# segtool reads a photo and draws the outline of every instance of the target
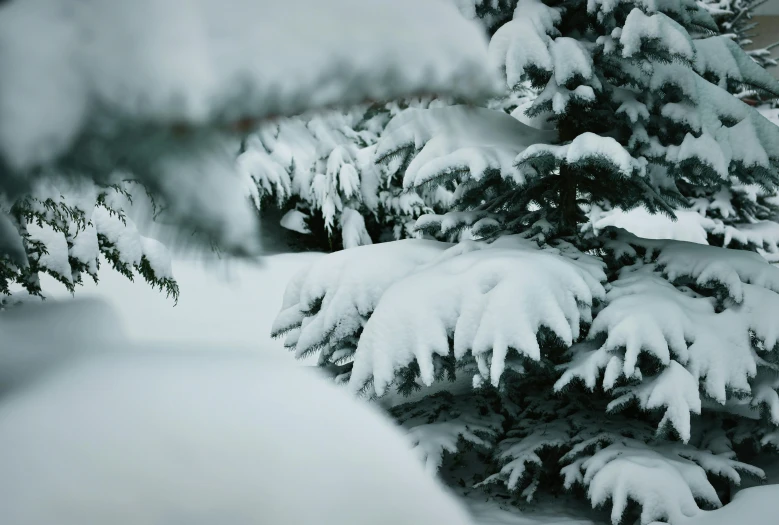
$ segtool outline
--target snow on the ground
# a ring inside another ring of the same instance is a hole
[[[121,320],[129,337],[137,341],[193,341],[205,344],[218,344],[225,347],[256,348],[272,356],[291,357],[283,348],[282,341],[270,339],[271,324],[281,304],[284,290],[292,276],[321,255],[317,253],[302,253],[270,256],[252,260],[221,260],[211,256],[207,259],[193,257],[172,259],[173,273],[179,284],[181,292],[178,304],[138,278],[133,282],[114,271],[104,261],[101,265],[98,285],[86,278],[84,286],[76,288],[76,297],[104,299],[113,306]],[[42,284],[48,296],[56,299],[70,297],[64,286],[43,275]]]
[[[719,509],[708,512],[704,511],[691,518],[680,523],[679,525],[732,525],[737,524],[760,525],[775,525],[779,517],[779,485],[765,485],[742,490],[735,495],[733,501]]]
[[[663,214],[651,214],[645,209],[640,207],[627,211],[616,209],[603,212],[599,210],[593,210],[590,218],[593,229],[597,232],[607,227],[612,226],[624,229],[640,237],[650,239],[668,239],[684,241],[707,245],[707,233],[703,226],[707,219],[693,211],[676,211],[676,221]]]
[[[758,110],[762,115],[770,121],[779,126],[779,108],[770,108],[765,106],[763,107],[759,107]]]

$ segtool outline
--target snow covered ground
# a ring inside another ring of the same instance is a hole
[[[272,340],[269,336],[271,325],[280,307],[285,286],[292,276],[322,255],[315,253],[272,255],[249,261],[221,260],[212,256],[207,258],[179,256],[173,260],[173,270],[181,288],[181,296],[178,305],[141,281],[133,283],[103,264],[99,285],[89,282],[76,291],[78,297],[96,297],[110,302],[120,317],[127,335],[138,342],[178,342],[193,341],[219,348],[254,349],[268,359],[291,362],[293,356],[282,348],[282,340]],[[561,500],[553,505],[525,510],[502,510],[476,500],[470,503],[476,525],[605,525],[608,521],[598,519],[598,513],[589,512],[581,506],[574,508],[569,501]],[[768,525],[779,511],[772,507],[779,498],[779,484],[748,489],[722,510],[701,514],[682,525],[718,525],[730,522],[734,513],[750,525]],[[53,299],[67,298],[68,294],[61,285],[45,277],[43,287]],[[779,482],[779,468],[767,471],[769,484]]]
[[[764,107],[758,109],[762,115],[775,124],[779,125],[779,108],[772,108]]]

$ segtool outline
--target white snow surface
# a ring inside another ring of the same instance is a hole
[[[293,356],[269,336],[273,320],[281,304],[287,282],[298,272],[323,255],[318,253],[283,254],[253,259],[221,259],[214,255],[195,256],[175,253],[171,262],[172,271],[181,291],[178,304],[136,277],[135,283],[113,270],[107,261],[102,260],[98,275],[99,285],[86,278],[83,285],[76,288],[75,298],[107,300],[122,321],[128,338],[136,342],[176,343],[193,340],[210,345],[226,344],[233,347],[254,349],[270,360],[293,362]],[[47,301],[69,299],[70,295],[64,287],[45,274],[40,280]]]
[[[767,119],[771,122],[779,126],[779,108],[773,108],[762,106],[756,109]]]
[[[52,161],[70,147],[79,134],[100,118],[128,118],[137,123],[200,125],[214,120],[230,122],[245,117],[263,118],[268,115],[291,114],[327,105],[355,103],[368,99],[384,100],[419,93],[435,93],[477,98],[494,94],[496,73],[487,57],[487,39],[479,25],[465,19],[450,2],[439,0],[406,0],[366,2],[360,0],[260,2],[241,0],[142,0],[127,2],[34,0],[4,4],[0,13],[0,154],[11,169],[22,170]]]
[[[29,374],[21,386],[9,384],[13,392],[0,398],[0,505],[5,525],[58,524],[62,525],[240,523],[378,525],[446,523],[457,525],[471,524],[467,511],[418,465],[401,433],[375,411],[309,371],[272,364],[250,352],[232,350],[226,345],[199,348],[191,343],[175,350],[168,345],[133,346],[124,340],[104,314],[95,336],[89,338],[96,312],[105,311],[106,305],[70,303],[21,307],[11,318],[0,318],[0,331],[11,336],[0,354],[5,369],[21,366]],[[70,359],[35,370],[35,364],[18,360],[32,354],[71,355]],[[75,338],[60,331],[63,323],[73,325]],[[360,428],[359,433],[343,432],[349,428]],[[344,493],[350,495],[348,504],[342,504]]]

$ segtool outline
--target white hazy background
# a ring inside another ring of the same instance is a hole
[[[109,303],[120,317],[127,335],[137,342],[194,342],[216,345],[227,348],[255,349],[270,358],[292,361],[295,357],[284,349],[282,339],[272,340],[269,335],[272,322],[280,307],[285,287],[292,276],[322,255],[318,252],[267,256],[252,260],[221,259],[211,254],[184,256],[173,256],[173,271],[181,292],[178,304],[158,290],[154,289],[139,277],[133,282],[112,269],[106,261],[101,262],[98,285],[88,279],[76,291],[76,297],[101,299]],[[47,276],[42,276],[42,285],[47,296],[53,299],[68,299],[70,295],[61,284]]]

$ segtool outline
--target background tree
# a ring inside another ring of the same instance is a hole
[[[592,505],[610,507],[612,522],[679,522],[703,508],[721,506],[744,475],[762,477],[760,467],[750,464],[758,450],[779,444],[779,324],[779,270],[753,252],[667,240],[642,239],[617,228],[586,228],[591,208],[628,210],[639,206],[668,216],[700,199],[745,187],[774,191],[779,180],[779,129],[727,91],[734,84],[776,95],[779,85],[729,38],[720,36],[708,11],[688,0],[653,3],[519,0],[512,19],[495,30],[489,49],[503,65],[508,89],[528,82],[542,90],[525,115],[554,123],[554,132],[533,128],[499,110],[452,107],[405,111],[388,124],[376,148],[377,160],[400,166],[406,190],[456,183],[452,212],[421,218],[417,226],[429,232],[466,228],[478,239],[454,244],[418,239],[367,246],[321,258],[289,284],[274,330],[299,357],[317,353],[319,365],[355,391],[380,397],[392,390],[413,395],[404,406],[391,401],[393,415],[407,428],[427,466],[466,494],[484,488],[495,502],[519,502],[564,493],[587,498]],[[755,201],[726,198],[737,214],[752,214]],[[767,247],[763,231],[759,239],[741,248]]]
[[[132,280],[138,275],[177,301],[179,293],[178,286],[173,278],[170,258],[164,246],[154,239],[140,235],[134,223],[127,215],[126,209],[132,202],[133,183],[126,182],[104,187],[82,184],[74,187],[62,179],[64,191],[50,182],[39,184],[31,194],[20,198],[4,211],[9,240],[16,243],[15,249],[23,254],[24,263],[7,256],[0,258],[0,292],[2,304],[6,306],[22,299],[27,295],[43,297],[40,274],[47,274],[61,283],[72,293],[86,276],[97,282],[102,257],[114,269]]]

